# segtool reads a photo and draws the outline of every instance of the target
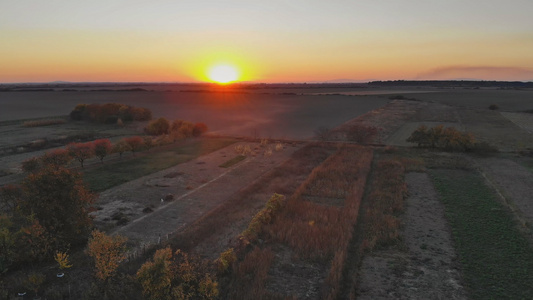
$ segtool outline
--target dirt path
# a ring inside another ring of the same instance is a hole
[[[406,247],[405,251],[395,250],[385,250],[377,251],[364,258],[361,269],[361,280],[357,299],[466,299],[465,291],[460,284],[459,274],[453,262],[456,256],[451,239],[450,230],[444,216],[444,208],[439,201],[430,179],[426,173],[409,173],[406,177],[409,193],[404,219],[405,226],[403,231],[404,241]]]
[[[525,167],[511,160],[502,158],[492,157],[490,158],[481,158],[476,160],[477,165],[481,170],[482,175],[488,180],[488,183],[494,187],[516,214],[523,224],[533,224],[533,202],[531,198],[533,194],[533,174]]]
[[[250,144],[252,149],[256,149],[257,154],[248,156],[245,160],[227,169],[218,166],[235,156],[233,145],[183,164],[143,177],[111,189],[102,193],[99,200],[100,210],[95,214],[97,223],[101,226],[112,226],[113,222],[112,216],[118,213],[132,220],[127,224],[111,231],[128,237],[134,245],[159,243],[159,236],[163,241],[169,235],[178,231],[218,206],[235,193],[259,177],[287,159],[299,147],[285,146],[280,151],[273,151],[271,155],[265,156],[258,144]],[[160,201],[167,194],[173,194],[173,201]],[[143,209],[152,208],[152,213],[143,213]]]

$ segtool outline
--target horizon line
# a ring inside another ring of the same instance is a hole
[[[246,81],[241,81],[225,84],[220,84],[215,82],[203,81],[64,81],[60,80],[54,81],[38,81],[16,82],[0,82],[0,85],[17,84],[208,84],[226,86],[252,84],[263,84],[267,85],[280,84],[365,84],[373,82],[426,82],[430,81],[439,82],[516,82],[529,83],[533,82],[533,79],[529,80],[497,80],[475,79],[405,79],[383,80],[377,80],[356,80],[352,81],[346,80],[339,81],[333,80],[326,80],[322,81],[318,80],[308,81],[298,81],[276,82]]]

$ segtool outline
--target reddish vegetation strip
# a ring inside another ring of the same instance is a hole
[[[274,193],[290,195],[297,189],[309,172],[328,157],[329,151],[318,145],[309,145],[298,150],[292,154],[291,158],[250,185],[234,195],[223,204],[202,217],[175,238],[172,243],[174,247],[187,251],[193,250],[204,254],[207,247],[209,252],[221,253],[228,245],[227,239],[219,238],[227,236],[234,238],[247,227],[252,215],[258,211],[257,206],[263,206],[267,199]]]
[[[380,245],[385,245],[396,242],[400,235],[400,212],[403,211],[404,200],[407,195],[407,187],[404,178],[405,169],[401,162],[394,160],[383,160],[378,162],[374,173],[373,180],[370,187],[370,193],[367,200],[369,204],[365,212],[366,227],[365,236],[363,243],[363,250],[369,251]]]
[[[292,253],[296,255],[297,259],[301,259],[311,264],[318,264],[330,269],[322,285],[318,280],[312,285],[320,285],[320,299],[336,299],[340,290],[343,268],[347,256],[348,244],[352,237],[353,230],[359,214],[359,208],[365,187],[367,175],[370,170],[373,154],[372,149],[356,146],[346,146],[338,150],[319,166],[314,169],[306,180],[290,198],[278,216],[274,216],[271,224],[264,226],[260,237],[267,242],[255,244],[241,262],[236,265],[235,270],[240,270],[242,264],[254,264],[249,257],[261,251],[269,253],[275,249],[283,249],[282,245],[288,245]],[[239,294],[231,295],[241,299],[251,299],[252,295],[258,297],[306,297],[300,290],[287,290],[287,287],[280,286],[276,291],[267,291],[264,285],[267,279],[260,270],[266,269],[265,262],[256,261],[254,267],[248,266],[252,271],[245,274],[235,271],[229,290],[233,292],[236,287],[250,283],[250,276],[254,278],[253,284],[248,284],[246,289],[239,289]],[[324,205],[325,200],[334,198],[336,203],[341,205]],[[276,270],[277,273],[292,272],[286,264],[286,270]],[[275,292],[284,294],[275,296]],[[306,199],[314,199],[314,203]],[[307,274],[299,274],[303,277]]]

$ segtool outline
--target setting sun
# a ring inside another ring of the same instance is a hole
[[[237,80],[239,76],[239,74],[236,68],[232,66],[228,65],[218,65],[213,67],[209,70],[208,75],[209,79],[215,82],[223,84],[229,83],[233,82]]]

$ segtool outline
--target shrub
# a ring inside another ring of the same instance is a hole
[[[184,121],[180,127],[178,131],[186,138],[192,137],[193,135],[194,128],[194,124],[190,123],[191,122]]]
[[[416,143],[420,147],[440,148],[440,149],[456,151],[466,151],[470,150],[474,147],[475,141],[474,137],[468,133],[464,133],[452,127],[445,128],[443,125],[439,125],[432,128],[428,128],[422,125],[416,129],[406,141],[412,143]]]
[[[147,134],[154,135],[161,135],[166,134],[169,132],[170,126],[169,121],[165,118],[158,118],[160,119],[150,121],[146,128],[144,129]]]
[[[32,157],[22,162],[21,167],[24,172],[34,172],[38,170],[41,166],[41,160],[35,157]]]
[[[2,212],[13,212],[18,204],[22,194],[22,190],[19,186],[8,184],[0,187],[0,208]]]
[[[119,156],[122,157],[122,154],[127,151],[131,150],[131,149],[128,143],[123,139],[114,144],[111,151],[114,153],[119,153]]]
[[[269,224],[272,220],[274,216],[281,208],[285,200],[285,196],[278,194],[274,194],[268,201],[264,208],[260,211],[254,216],[249,224],[248,228],[242,232],[239,238],[244,244],[248,244],[253,241],[255,241],[261,232],[264,225]]]
[[[131,137],[128,137],[123,139],[127,144],[132,152],[133,153],[134,153],[142,147],[143,147],[144,143],[144,139],[139,136],[135,136]]]
[[[129,113],[131,114],[131,118],[135,121],[147,121],[152,119],[152,113],[149,109],[145,108],[137,107],[130,107]]]
[[[104,233],[97,230],[94,230],[91,234],[87,247],[87,254],[94,259],[95,273],[96,278],[103,282],[107,282],[108,279],[114,276],[121,261],[126,258],[125,254],[126,250],[125,244],[127,239],[119,235],[109,236]]]
[[[174,141],[172,137],[168,135],[164,135],[157,137],[155,140],[155,145],[160,146],[167,145],[173,143]]]
[[[32,127],[47,126],[52,125],[65,124],[67,120],[63,119],[42,119],[44,120],[27,121],[23,123],[23,126],[26,127]]]
[[[20,250],[16,248],[16,235],[9,229],[12,225],[11,220],[6,216],[0,214],[0,275],[7,271],[16,258],[16,253]]]
[[[491,104],[490,106],[489,104],[489,109],[492,110],[498,110],[499,108],[499,106],[495,104]]]
[[[224,273],[228,271],[230,266],[237,260],[237,258],[233,248],[229,248],[229,249],[221,253],[219,258],[215,261],[218,267],[218,272],[220,273]]]
[[[143,288],[143,295],[149,299],[215,299],[218,295],[218,283],[213,279],[214,277],[210,272],[206,263],[194,258],[190,258],[185,252],[178,250],[173,254],[171,249],[169,247],[155,251],[153,261],[145,262],[137,272],[137,278]]]
[[[358,125],[354,125],[350,127],[349,127],[346,133],[346,136],[348,140],[358,143],[362,144],[371,143],[377,135],[378,134],[378,130],[377,128],[372,126]]]
[[[149,150],[154,146],[154,139],[153,141],[152,137],[146,136],[145,138],[144,136],[143,142],[145,147]]]
[[[424,125],[420,125],[410,136],[406,141],[410,143],[415,143],[420,147],[435,147],[434,143],[432,141],[431,133],[429,129]]]
[[[39,224],[61,244],[72,244],[83,241],[88,234],[89,228],[92,224],[92,220],[88,214],[89,206],[95,201],[95,195],[89,192],[85,187],[80,174],[74,171],[66,169],[62,167],[56,168],[45,167],[37,173],[30,174],[22,183],[22,199],[19,206],[19,212],[26,216],[30,216],[39,222]]]
[[[208,128],[206,124],[202,123],[196,123],[193,128],[192,134],[194,137],[198,137],[202,135],[203,134],[208,131]]]
[[[72,267],[72,263],[71,265],[69,261],[69,256],[67,253],[67,252],[56,251],[54,258],[57,263],[60,270],[65,270]]]
[[[157,250],[153,257],[153,261],[148,261],[141,266],[141,267],[137,272],[137,278],[143,289],[143,295],[149,299],[171,299],[172,280],[174,275],[174,271],[172,267],[172,250],[168,247],[166,248]]]
[[[185,121],[178,119],[177,119],[173,121],[170,128],[170,131],[176,131],[176,133]]]

